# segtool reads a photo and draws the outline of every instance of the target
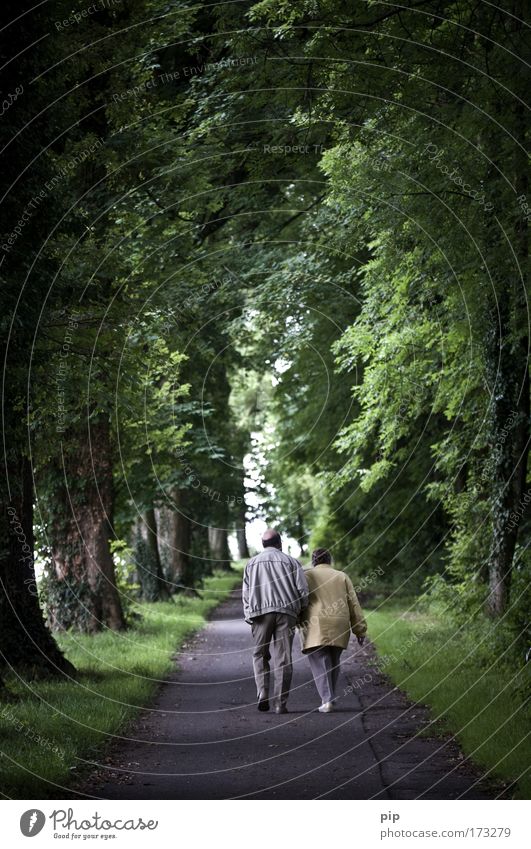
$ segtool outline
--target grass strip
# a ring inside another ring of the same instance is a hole
[[[80,765],[80,760],[94,758],[103,745],[143,706],[151,700],[159,684],[173,669],[172,655],[183,645],[185,640],[204,626],[209,612],[220,603],[241,580],[241,572],[218,573],[205,580],[200,599],[176,596],[172,602],[139,604],[136,608],[142,617],[124,633],[108,631],[92,636],[69,633],[57,637],[61,647],[78,671],[77,680],[25,682],[11,678],[9,684],[16,701],[0,701],[0,789],[4,797],[24,799],[41,798],[61,798]]]
[[[411,613],[402,607],[385,607],[367,612],[370,638],[376,646],[379,656],[379,668],[414,701],[428,705],[441,732],[454,734],[464,753],[492,775],[514,784],[510,791],[515,799],[528,799],[531,794],[531,769],[530,711],[525,699],[525,682],[528,672],[525,668],[515,669],[493,654],[489,657],[485,646],[481,647],[464,632],[457,633],[434,615]]]

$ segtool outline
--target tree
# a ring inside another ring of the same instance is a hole
[[[523,58],[523,40],[518,3],[511,18],[497,7],[431,3],[418,10],[356,10],[339,33],[321,26],[305,49],[307,57],[325,55],[333,38],[335,55],[343,60],[332,67],[314,64],[314,79],[327,93],[317,95],[313,115],[342,121],[336,146],[323,155],[322,166],[330,182],[331,200],[341,206],[351,242],[371,245],[371,260],[363,266],[363,310],[351,330],[347,330],[338,350],[345,370],[363,367],[363,380],[355,389],[362,413],[344,432],[338,445],[348,457],[342,480],[356,476],[367,490],[393,475],[419,422],[430,416],[447,419],[433,448],[436,475],[426,492],[442,500],[452,524],[450,572],[464,580],[474,595],[483,563],[489,563],[488,607],[498,617],[508,608],[511,567],[519,524],[511,521],[524,497],[529,437],[528,336],[521,309],[527,286],[523,273],[527,256],[525,224],[514,198],[521,182],[523,137],[521,84],[512,85],[514,56]],[[272,23],[283,18],[285,7],[273,2],[256,7]],[[312,4],[301,4],[291,20],[311,26],[315,11]],[[514,225],[519,236],[512,245],[506,238]],[[356,89],[362,66],[361,96],[348,94]],[[297,38],[297,34],[283,28],[284,39]],[[511,59],[504,47],[511,40]]]
[[[39,322],[41,304],[47,298],[55,264],[46,258],[35,261],[32,249],[45,241],[48,225],[61,211],[60,200],[49,195],[46,185],[51,173],[49,158],[39,156],[47,144],[47,132],[43,120],[33,120],[43,91],[40,80],[30,87],[36,66],[47,66],[49,50],[39,39],[46,22],[46,13],[39,9],[27,18],[22,16],[20,4],[3,3],[1,19],[9,34],[2,47],[3,80],[2,84],[3,102],[10,104],[2,118],[2,151],[5,182],[1,214],[2,248],[0,271],[4,307],[0,324],[0,354],[2,366],[2,474],[0,486],[0,667],[2,676],[13,667],[27,675],[74,674],[73,666],[66,660],[45,626],[37,592],[34,565],[33,505],[34,501],[32,457],[29,438],[34,426],[35,414],[28,402],[28,387],[46,373],[47,358],[40,349],[33,350],[34,338]],[[35,42],[31,54],[23,51],[29,40]],[[47,203],[47,216],[43,216],[43,202]]]

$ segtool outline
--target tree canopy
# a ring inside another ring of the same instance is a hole
[[[379,570],[379,592],[426,594],[450,615],[497,621],[503,650],[520,651],[529,639],[529,385],[527,93],[524,4],[515,0],[506,7],[466,0],[390,3],[331,0],[268,0],[225,3],[137,1],[88,9],[62,0],[35,8],[8,0],[0,13],[9,36],[3,43],[1,252],[4,474],[0,496],[1,655],[3,667],[72,674],[49,629],[76,628],[89,632],[127,627],[131,600],[195,591],[205,574],[230,565],[230,536],[247,557],[246,524],[258,515],[298,542],[304,555],[313,546],[327,545],[340,565],[358,579]],[[35,560],[46,576],[35,590]]]

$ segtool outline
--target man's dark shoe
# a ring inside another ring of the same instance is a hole
[[[286,706],[285,705],[275,706],[275,714],[287,714],[288,710]]]
[[[263,712],[268,711],[270,707],[268,697],[263,695],[260,695],[258,699],[258,710]]]

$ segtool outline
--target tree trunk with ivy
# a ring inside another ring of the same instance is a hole
[[[522,519],[528,512],[530,498],[526,492],[526,477],[529,449],[529,349],[527,289],[528,229],[526,217],[521,210],[515,228],[515,237],[509,246],[498,223],[492,217],[485,229],[486,236],[484,250],[489,266],[491,290],[488,297],[488,325],[485,356],[487,380],[491,394],[489,429],[492,474],[491,492],[492,534],[488,561],[489,589],[486,611],[493,617],[501,617],[508,610],[514,556]],[[514,138],[513,163],[513,177],[517,198],[527,197],[526,121],[523,103],[514,98],[508,106],[498,93],[488,109]],[[500,159],[501,140],[490,127],[483,139],[490,164],[487,184],[493,185],[492,196],[495,209],[501,209],[507,200],[500,187],[501,164]],[[515,39],[515,50],[522,46],[523,22],[516,17],[512,23]],[[525,97],[525,82],[520,78],[515,81],[515,94]],[[492,51],[492,44],[487,44],[485,48],[487,55]]]
[[[28,459],[21,457],[16,460],[12,458],[6,468],[6,481],[3,485],[0,512],[0,664],[3,677],[11,668],[26,677],[56,676],[62,674],[71,675],[75,673],[74,667],[63,655],[45,624],[38,597],[34,566],[33,509],[33,484],[31,467]],[[6,486],[8,480],[10,494]]]
[[[47,605],[50,624],[56,629],[74,628],[86,633],[94,633],[103,629],[119,630],[126,627],[119,593],[116,584],[114,564],[110,546],[112,536],[113,496],[112,450],[108,417],[101,413],[89,422],[88,432],[81,429],[65,433],[63,457],[64,466],[55,470],[54,514],[50,531],[52,554],[52,563],[47,582]]]
[[[501,298],[496,305],[498,324],[493,313],[489,336],[490,342],[491,411],[489,423],[492,473],[491,482],[491,499],[492,531],[488,565],[489,591],[487,606],[489,614],[495,618],[503,615],[509,603],[512,567],[520,522],[526,509],[525,496],[525,472],[527,464],[528,438],[528,400],[529,386],[525,361],[520,363],[520,368],[516,367],[516,354],[510,341],[510,329],[508,321],[509,306]]]
[[[29,436],[35,433],[35,420],[28,421],[27,391],[45,378],[49,365],[49,352],[40,347],[36,332],[42,320],[44,303],[56,304],[61,292],[60,284],[52,282],[55,266],[46,259],[33,269],[40,247],[46,244],[50,235],[50,222],[58,212],[54,202],[57,196],[47,198],[47,214],[28,215],[20,237],[8,252],[2,251],[0,277],[3,310],[0,319],[0,362],[2,370],[2,456],[0,474],[0,674],[5,685],[9,683],[9,670],[14,669],[24,677],[72,675],[75,668],[66,660],[46,626],[37,593],[34,566],[33,514],[34,493]],[[22,210],[32,203],[53,171],[49,162],[39,154],[49,142],[49,123],[30,120],[39,104],[38,85],[27,85],[39,67],[49,67],[42,33],[47,31],[50,16],[44,8],[34,8],[30,15],[20,15],[20,3],[5,0],[0,11],[1,28],[9,27],[9,37],[3,44],[3,89],[6,94],[24,86],[24,96],[13,109],[3,110],[1,129],[3,153],[2,162],[4,175],[21,176],[15,191],[6,191],[2,204],[2,232],[10,231]],[[30,51],[23,49],[26,44],[33,44]]]
[[[136,556],[137,570],[143,599],[150,601],[161,601],[170,599],[170,593],[167,582],[163,573],[158,542],[158,533],[157,522],[154,507],[147,508],[137,522]]]

